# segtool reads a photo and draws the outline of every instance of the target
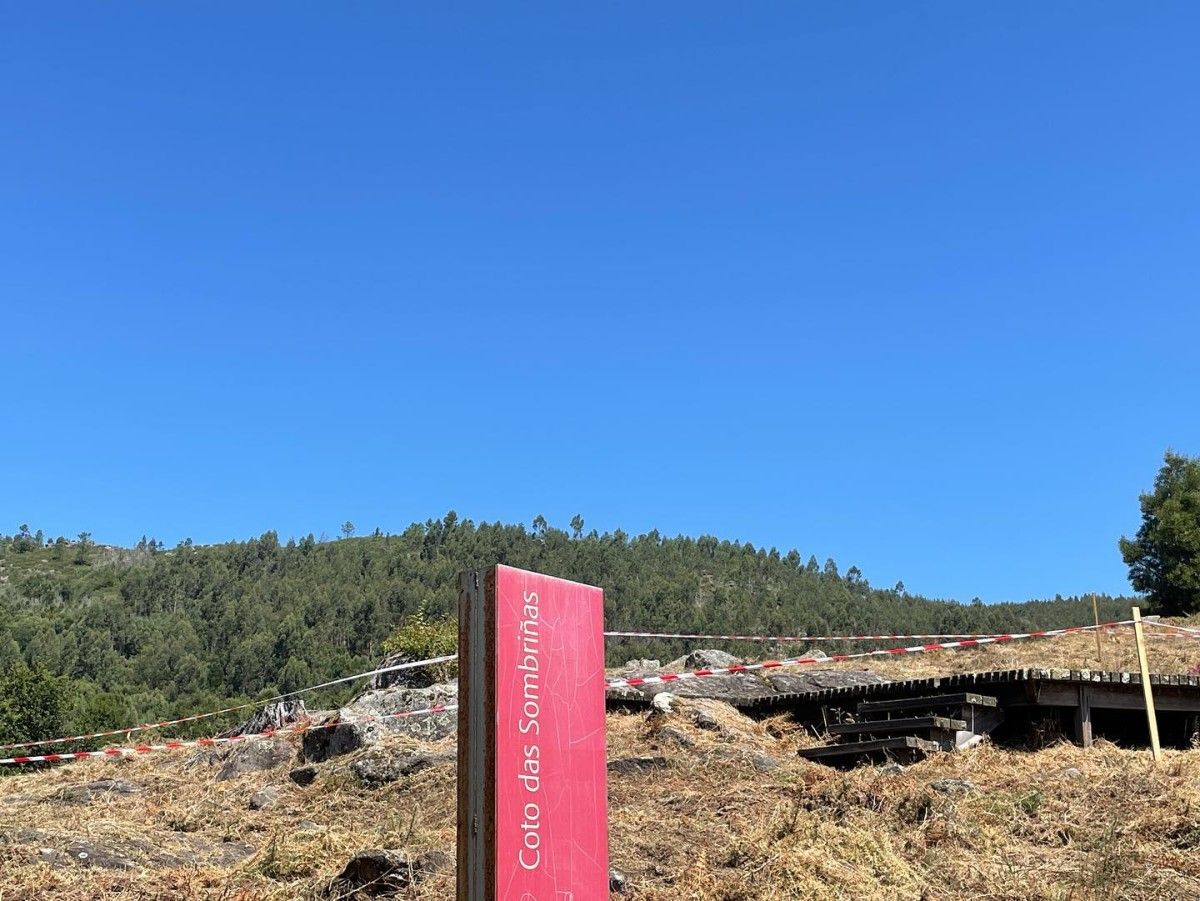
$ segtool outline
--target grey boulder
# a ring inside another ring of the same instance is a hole
[[[309,762],[320,762],[361,748],[376,745],[386,736],[405,735],[427,741],[436,741],[453,733],[457,727],[457,712],[452,710],[409,717],[394,715],[406,712],[457,703],[457,682],[433,685],[426,688],[393,688],[365,692],[326,721],[305,732],[302,743],[302,757]]]
[[[295,756],[295,751],[289,742],[281,737],[249,740],[244,743],[231,746],[227,751],[221,753],[218,758],[222,765],[216,776],[216,781],[225,781],[244,774],[272,769],[290,761]]]
[[[430,851],[415,857],[403,851],[388,849],[367,849],[356,854],[350,859],[343,870],[331,883],[326,894],[333,898],[390,896],[410,888],[426,876],[446,869],[452,864],[448,854],[440,851]]]
[[[403,749],[376,749],[351,763],[349,769],[360,785],[366,788],[377,788],[436,766],[450,764],[456,761],[456,756],[451,753],[422,751],[409,748]]]

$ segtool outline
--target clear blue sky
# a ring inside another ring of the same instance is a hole
[[[859,565],[871,581],[933,595],[994,600],[1127,588],[1115,541],[1138,526],[1137,493],[1149,486],[1166,447],[1200,453],[1200,65],[1200,7],[1188,3],[850,4],[289,4],[8,4],[0,15],[0,345],[6,384],[0,411],[0,531],[26,521],[55,535],[90,530],[99,541],[181,540],[336,532],[341,521],[393,530],[451,509],[476,520],[586,519],[589,528],[722,535]]]

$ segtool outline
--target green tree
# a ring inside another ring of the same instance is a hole
[[[89,563],[90,557],[90,550],[93,544],[91,533],[87,532],[81,532],[78,536],[77,548],[74,560],[75,564],[80,565],[85,565]]]
[[[27,524],[21,524],[19,528],[19,532],[13,541],[13,548],[19,553],[24,553],[33,550],[35,546],[34,539]]]
[[[413,614],[385,640],[382,646],[386,653],[399,653],[412,660],[427,659],[451,655],[457,652],[458,631],[456,622],[446,617],[436,617],[428,615],[426,602],[421,602]],[[454,678],[457,674],[457,661],[451,661],[429,667],[429,671],[438,682]]]
[[[19,662],[0,674],[0,743],[31,741],[61,733],[65,725],[68,697],[68,679],[55,676],[38,664],[31,668]]]
[[[1166,615],[1190,613],[1200,609],[1200,458],[1193,458],[1167,451],[1151,492],[1140,495],[1142,523],[1134,539],[1122,537],[1119,543],[1121,554],[1129,569],[1130,583],[1136,590],[1147,594],[1156,611]]]

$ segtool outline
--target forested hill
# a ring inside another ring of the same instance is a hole
[[[422,604],[433,614],[452,614],[459,570],[500,562],[598,585],[606,590],[606,627],[616,630],[729,631],[771,634],[870,632],[985,632],[1086,623],[1091,619],[1090,602],[1076,598],[988,606],[929,600],[895,588],[877,589],[854,566],[842,574],[834,562],[705,536],[696,538],[585,532],[578,516],[570,532],[548,527],[539,516],[532,527],[460,521],[453,515],[411,526],[401,534],[318,541],[311,536],[282,544],[273,532],[249,541],[201,547],[186,543],[168,551],[153,541],[125,550],[92,545],[88,539],[48,544],[26,531],[0,540],[0,671],[23,660],[71,678],[75,699],[74,725],[164,716],[229,699],[285,691],[368,668],[379,657],[381,640]],[[682,644],[610,642],[611,662],[644,655],[668,659]],[[1129,602],[1103,597],[1101,616],[1116,619]]]

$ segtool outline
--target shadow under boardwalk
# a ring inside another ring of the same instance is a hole
[[[1011,670],[970,673],[777,694],[734,704],[748,715],[767,716],[785,712],[831,738],[828,747],[804,750],[802,757],[834,763],[893,757],[919,757],[933,752],[969,748],[987,735],[999,743],[1027,743],[1032,732],[1072,738],[1086,748],[1098,737],[1129,747],[1145,747],[1149,740],[1139,673],[1047,668],[1024,668]],[[1200,675],[1151,674],[1150,680],[1158,716],[1161,740],[1165,747],[1188,748],[1200,732]]]

